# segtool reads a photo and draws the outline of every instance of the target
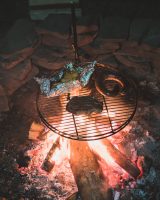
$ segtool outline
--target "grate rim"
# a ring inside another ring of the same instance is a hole
[[[97,140],[114,135],[121,130],[130,122],[134,115],[136,111],[137,105],[137,88],[135,83],[131,80],[127,79],[128,83],[128,91],[130,91],[130,96],[117,95],[116,97],[108,97],[110,96],[105,97],[100,94],[96,91],[94,95],[98,99],[103,101],[103,110],[101,114],[97,114],[93,116],[83,116],[83,121],[79,120],[80,116],[76,116],[66,111],[66,107],[68,94],[63,95],[59,97],[48,97],[44,96],[38,91],[37,97],[36,101],[37,111],[41,120],[45,125],[48,128],[52,131],[66,138],[76,140],[86,141],[93,140]],[[84,88],[78,93],[81,95],[87,95],[90,93],[90,89]],[[113,113],[117,116],[112,118]],[[56,105],[56,108],[53,106]]]

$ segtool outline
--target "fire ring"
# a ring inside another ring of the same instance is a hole
[[[43,95],[38,92],[36,102],[37,110],[42,122],[51,130],[59,135],[69,139],[80,140],[82,141],[97,140],[105,138],[117,133],[121,130],[130,122],[134,115],[136,111],[137,105],[137,90],[136,85],[133,81],[129,79],[125,79],[127,82],[127,87],[124,95],[120,93],[115,96],[104,96],[101,94],[94,88],[94,92],[92,92],[92,96],[103,102],[103,111],[100,113],[91,115],[91,116],[86,115],[80,116],[74,115],[66,110],[66,105],[68,102],[68,94],[63,95],[54,97],[47,97]],[[79,96],[85,96],[91,94],[91,89],[84,88],[79,91]]]

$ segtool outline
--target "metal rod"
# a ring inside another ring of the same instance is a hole
[[[72,25],[73,39],[73,44],[72,44],[74,49],[75,57],[75,63],[76,65],[79,61],[78,47],[77,36],[76,21],[75,9],[75,5],[72,1],[71,6],[72,20]]]
[[[75,118],[76,117],[72,114],[74,124],[77,137],[78,140],[79,138],[79,136],[76,123]]]
[[[111,121],[109,113],[107,104],[105,99],[103,95],[103,100],[105,105],[108,116],[108,117],[110,124],[111,129],[114,134],[114,130],[112,126],[112,121]]]

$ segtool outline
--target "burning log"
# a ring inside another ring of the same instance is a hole
[[[44,131],[44,126],[38,123],[34,122],[32,122],[29,132],[28,138],[31,140],[38,140],[40,136],[41,136]]]
[[[55,142],[54,142],[47,155],[42,165],[42,169],[48,172],[49,172],[53,169],[54,165],[54,162],[51,162],[50,160],[56,149],[60,147],[60,137],[58,137]]]
[[[104,181],[102,173],[100,169],[97,161],[93,153],[86,142],[83,142],[71,140],[70,143],[70,162],[71,168],[77,184],[80,195],[82,199],[83,200],[111,200],[112,198],[112,194],[109,188],[108,182]]]
[[[141,173],[139,169],[123,154],[107,139],[105,139],[104,138],[103,143],[105,146],[107,151],[112,157],[115,162],[122,168],[127,172],[134,178],[137,178],[140,174]]]

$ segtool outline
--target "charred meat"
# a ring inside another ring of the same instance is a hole
[[[75,115],[90,115],[94,113],[101,113],[103,109],[103,102],[99,102],[98,100],[91,96],[75,96],[73,97],[72,97],[68,103],[67,102],[66,109],[67,111]]]

